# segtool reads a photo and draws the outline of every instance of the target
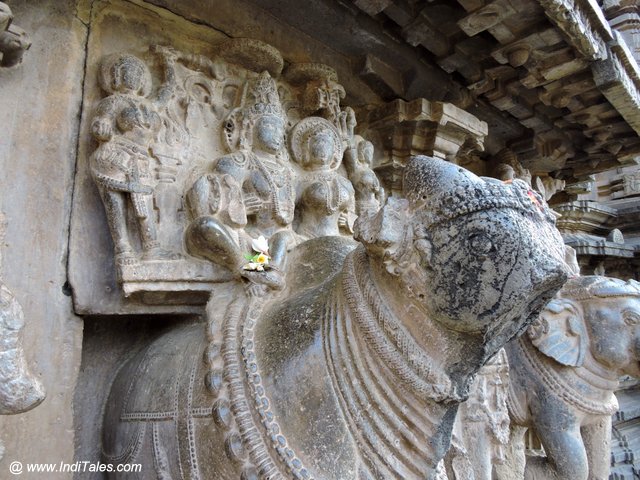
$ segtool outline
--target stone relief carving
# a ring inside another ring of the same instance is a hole
[[[214,245],[220,258],[226,245],[233,245],[226,268],[236,268],[234,280],[215,292],[207,305],[207,325],[180,326],[159,339],[123,366],[113,386],[105,411],[103,448],[105,460],[111,463],[143,463],[142,478],[173,478],[185,474],[193,478],[370,478],[444,478],[443,468],[437,466],[447,450],[458,404],[468,397],[470,385],[476,371],[510,339],[521,331],[565,281],[564,250],[553,215],[540,196],[518,179],[508,183],[480,178],[454,164],[428,157],[414,157],[405,167],[402,195],[390,197],[379,211],[357,218],[354,237],[335,235],[348,183],[335,177],[343,167],[334,168],[336,137],[328,117],[324,122],[312,116],[304,123],[295,122],[291,140],[297,161],[318,166],[323,176],[312,203],[296,210],[302,216],[324,214],[328,221],[306,241],[287,245],[283,259],[245,276],[234,255],[242,251],[224,215],[210,214],[211,236],[201,235],[202,245]],[[238,188],[244,200],[245,188],[263,198],[252,225],[252,248],[262,255],[277,256],[273,237],[292,230],[292,215],[279,215],[272,196],[287,182],[270,184],[257,168],[249,175],[233,153],[218,160],[206,180],[219,178],[218,190]],[[285,125],[274,115],[260,141],[283,138]],[[307,171],[292,163],[298,192],[304,192],[318,180],[305,178]],[[260,73],[258,82],[273,85],[269,74]],[[230,171],[217,170],[224,159],[229,157]],[[277,112],[276,96],[263,104]],[[287,206],[293,207],[295,197],[286,193]],[[317,237],[326,228],[334,235]],[[272,152],[282,147],[274,140]],[[245,155],[255,155],[253,144]]]
[[[0,67],[13,67],[21,63],[24,54],[31,46],[31,41],[27,32],[18,26],[12,23],[13,19],[13,15],[8,5],[0,1],[0,52],[2,55],[0,62]]]
[[[34,376],[30,370],[25,357],[22,341],[22,333],[25,322],[22,307],[12,293],[4,283],[0,272],[0,415],[8,415],[26,412],[38,406],[45,398],[45,392],[39,380]],[[4,215],[0,212],[0,245],[2,245],[6,228]],[[0,459],[3,455],[5,449],[0,442]],[[0,254],[0,268],[2,258]]]
[[[509,380],[509,367],[505,350],[502,349],[480,369],[470,391],[470,398],[460,405],[453,430],[452,445],[445,459],[449,480],[490,480],[495,478],[493,466],[504,463],[506,450],[509,439],[509,416],[506,402]]]
[[[622,182],[623,184],[624,196],[636,195],[640,194],[640,172],[634,172],[623,175]]]
[[[117,274],[126,295],[164,290],[160,302],[174,291],[195,289],[195,276],[200,291],[237,277],[263,279],[242,267],[253,240],[263,236],[269,240],[271,278],[280,288],[279,271],[287,250],[309,237],[338,234],[351,236],[357,211],[375,212],[380,206],[382,189],[371,168],[373,150],[364,148],[354,162],[341,162],[347,145],[355,142],[355,113],[339,104],[345,93],[334,70],[323,64],[293,64],[282,74],[284,62],[277,49],[256,40],[234,38],[217,47],[213,59],[178,51],[170,47],[154,46],[145,54],[116,53],[103,59],[98,77],[106,96],[97,107],[91,130],[99,145],[91,157],[91,171],[103,201],[114,244]],[[358,203],[350,175],[358,185]]]
[[[581,276],[570,279],[560,292],[543,310],[539,317],[523,336],[507,345],[511,379],[508,398],[508,405],[512,423],[516,428],[512,431],[513,442],[520,442],[526,428],[533,428],[544,447],[546,457],[527,457],[526,466],[522,447],[513,451],[520,451],[520,457],[510,462],[514,471],[502,478],[579,479],[605,479],[609,477],[610,458],[611,415],[619,408],[614,392],[618,386],[618,378],[624,374],[637,377],[639,373],[637,344],[640,338],[640,284],[632,280],[626,281],[599,276]]]
[[[384,199],[384,191],[380,184],[381,183],[372,169],[374,146],[370,141],[359,138],[352,141],[345,153],[344,160],[348,175],[353,185],[354,189],[356,205],[356,212],[358,216],[374,213],[379,209]]]
[[[348,179],[336,172],[342,159],[342,141],[339,133],[332,123],[322,117],[307,117],[296,124],[291,133],[291,147],[293,158],[304,170],[299,183],[298,204],[299,223],[297,229],[300,235],[307,239],[325,236],[338,235],[341,229],[353,234],[354,198],[354,187]]]
[[[239,274],[253,275],[241,268],[244,262],[243,251],[247,251],[251,238],[262,236],[269,237],[274,266],[279,265],[291,239],[295,202],[294,180],[285,143],[286,116],[281,105],[275,82],[266,70],[257,79],[249,82],[246,95],[242,100],[242,107],[233,110],[227,119],[224,131],[225,142],[233,152],[217,160],[212,168],[213,173],[196,181],[189,194],[193,211],[202,212],[208,207],[213,215],[200,215],[191,222],[186,232],[187,249],[191,253],[217,263]],[[215,187],[211,184],[212,180],[217,182]]]
[[[115,249],[116,262],[120,265],[135,263],[139,257],[144,260],[167,259],[173,258],[170,252],[162,248],[158,236],[158,229],[152,196],[158,184],[152,174],[154,163],[159,161],[154,154],[154,143],[162,127],[162,119],[158,110],[170,100],[175,82],[171,64],[173,60],[165,56],[167,82],[162,87],[156,98],[149,98],[151,87],[151,75],[147,66],[141,59],[129,54],[115,54],[103,59],[100,68],[100,85],[107,96],[98,106],[92,124],[92,134],[101,143],[91,157],[91,171],[103,201]],[[136,254],[127,223],[128,213],[135,218],[141,247],[141,255]]]

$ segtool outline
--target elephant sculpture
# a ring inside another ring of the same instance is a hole
[[[289,253],[283,271],[285,284],[282,290],[260,290],[236,281],[213,292],[207,307],[207,324],[181,325],[135,355],[120,369],[107,400],[103,431],[103,461],[113,464],[141,463],[143,471],[135,474],[114,473],[114,478],[265,479],[436,479],[439,463],[448,448],[458,405],[466,398],[475,372],[509,340],[523,331],[566,280],[563,245],[552,214],[542,199],[519,180],[508,183],[480,178],[453,164],[428,157],[413,157],[404,169],[403,198],[390,197],[380,211],[355,222],[355,241],[346,237],[319,237],[304,242]]]
[[[511,381],[507,401],[512,425],[512,439],[520,448],[511,448],[517,458],[510,462],[511,473],[505,478],[593,480],[605,480],[609,479],[610,459],[611,415],[619,408],[614,392],[618,386],[618,377],[624,374],[638,377],[640,354],[640,284],[632,280],[627,281],[599,276],[578,276],[570,279],[556,297],[544,308],[539,317],[523,336],[507,345]],[[533,428],[543,445],[546,456],[527,457],[525,465],[522,437],[526,428]]]

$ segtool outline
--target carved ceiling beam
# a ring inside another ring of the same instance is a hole
[[[613,40],[612,32],[600,8],[594,0],[538,0],[548,18],[566,35],[571,45],[577,49],[587,60],[604,60],[607,56],[607,43]]]
[[[618,32],[614,32],[615,40],[610,45],[608,57],[593,64],[592,69],[595,82],[599,89],[635,131],[640,134],[640,72],[638,65]]]

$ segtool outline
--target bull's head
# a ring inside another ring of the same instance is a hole
[[[523,330],[567,279],[563,242],[555,226],[555,217],[540,196],[519,179],[508,183],[488,178],[480,178],[459,166],[433,158],[420,156],[412,159],[405,168],[402,199],[391,198],[375,217],[361,220],[357,226],[357,237],[366,246],[372,261],[384,266],[383,276],[392,276],[411,297],[411,305],[406,307],[406,318],[429,319],[454,335],[476,338],[478,360],[484,362],[512,337]],[[407,309],[422,311],[416,316]],[[420,326],[409,327],[415,332]]]

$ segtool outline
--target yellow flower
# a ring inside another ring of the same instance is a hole
[[[262,265],[265,265],[269,263],[269,257],[263,253],[262,253],[255,257],[255,263]]]

